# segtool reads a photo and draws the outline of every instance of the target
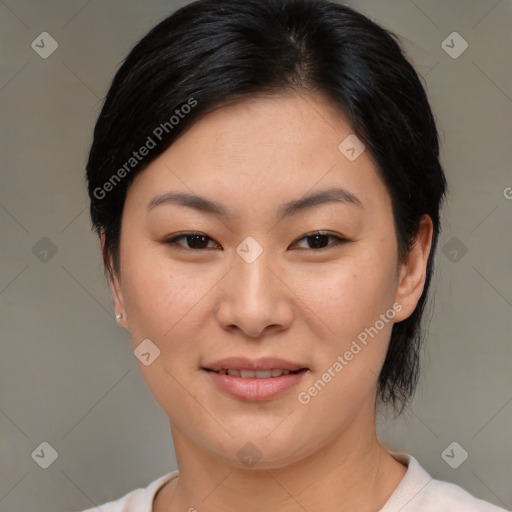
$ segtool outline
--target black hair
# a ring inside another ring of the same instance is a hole
[[[349,7],[325,0],[198,0],[182,7],[157,25],[135,45],[115,75],[96,124],[86,170],[93,228],[106,236],[103,256],[106,273],[120,272],[119,259],[121,221],[127,189],[135,176],[173,143],[180,134],[207,113],[222,106],[260,95],[278,95],[283,92],[320,93],[343,111],[353,131],[364,143],[391,197],[397,240],[399,262],[405,262],[417,234],[421,217],[426,213],[433,221],[433,234],[424,290],[410,318],[394,324],[387,354],[378,379],[378,397],[402,411],[416,389],[422,335],[421,322],[433,269],[433,260],[440,228],[440,210],[447,185],[439,159],[438,133],[426,93],[416,72],[404,55],[398,37]],[[145,156],[133,152],[146,147]]]

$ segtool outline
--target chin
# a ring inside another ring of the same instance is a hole
[[[237,468],[245,468],[251,470],[266,470],[284,468],[314,453],[317,448],[311,441],[314,437],[306,434],[298,425],[295,429],[283,428],[278,435],[275,421],[270,428],[266,421],[265,424],[260,424],[260,430],[254,427],[244,430],[238,429],[235,438],[212,439],[204,440],[203,446],[216,456],[224,459],[227,464]]]

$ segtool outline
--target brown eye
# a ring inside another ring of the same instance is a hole
[[[216,242],[205,234],[196,232],[181,234],[166,240],[164,244],[173,245],[186,250],[191,250],[200,251],[213,248],[221,248]],[[316,252],[327,250],[336,247],[344,242],[348,242],[348,240],[333,234],[318,231],[307,235],[299,239],[295,244],[301,241],[305,240],[309,246],[301,248],[312,250]],[[209,242],[213,242],[213,246],[208,247]],[[329,240],[334,240],[334,243],[329,243]],[[181,243],[182,240],[185,240],[185,244]]]
[[[183,249],[198,250],[202,250],[207,249],[208,241],[214,241],[209,237],[201,233],[195,232],[190,233],[185,233],[169,239],[164,242],[168,245],[176,245]],[[183,239],[186,241],[186,246],[177,242]],[[214,246],[219,247],[217,244]]]
[[[336,235],[318,231],[314,233],[309,234],[298,240],[300,241],[305,240],[309,243],[310,247],[305,248],[317,251],[327,250],[334,247],[339,245],[347,240]],[[329,239],[334,239],[335,243],[328,244]]]

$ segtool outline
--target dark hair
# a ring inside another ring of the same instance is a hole
[[[353,9],[324,0],[199,0],[182,7],[151,30],[131,51],[114,77],[95,127],[87,168],[92,223],[97,232],[105,234],[104,263],[109,276],[120,271],[119,256],[121,220],[127,190],[134,177],[171,145],[184,130],[213,109],[260,95],[276,95],[289,92],[320,93],[343,111],[357,137],[362,140],[374,161],[391,197],[397,238],[399,262],[405,262],[424,213],[433,220],[433,236],[424,291],[412,315],[393,326],[389,348],[378,380],[378,395],[384,403],[401,404],[400,413],[414,393],[418,377],[419,356],[422,334],[420,325],[433,270],[433,260],[440,228],[440,208],[447,185],[439,160],[438,134],[425,91],[414,69],[404,56],[398,38]],[[145,157],[132,153],[146,146]]]

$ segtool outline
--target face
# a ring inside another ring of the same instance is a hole
[[[342,435],[357,422],[363,430],[372,428],[377,380],[386,352],[393,323],[411,315],[423,289],[431,233],[428,224],[407,265],[399,265],[390,196],[366,150],[354,160],[350,149],[345,154],[337,148],[353,131],[342,115],[320,96],[291,95],[247,101],[219,109],[201,119],[137,176],[128,191],[122,220],[120,270],[112,286],[116,310],[126,314],[121,324],[129,330],[135,350],[144,340],[145,363],[136,359],[150,391],[169,417],[174,436],[229,464],[240,465],[251,450],[260,458],[260,467],[279,467],[308,456]],[[197,201],[173,200],[165,194],[191,194]]]

